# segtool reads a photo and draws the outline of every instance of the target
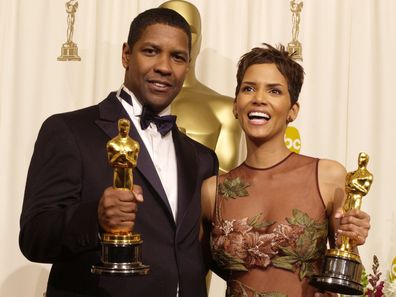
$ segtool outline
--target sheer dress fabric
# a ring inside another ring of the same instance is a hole
[[[318,159],[292,153],[283,160],[270,168],[254,168],[244,163],[228,173],[218,177],[215,209],[212,221],[211,246],[213,259],[219,267],[227,272],[227,297],[239,297],[312,296],[316,290],[308,284],[308,277],[313,273],[318,272],[326,247],[328,223],[325,206],[318,187]]]

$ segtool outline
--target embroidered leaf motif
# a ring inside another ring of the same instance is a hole
[[[225,179],[224,182],[219,184],[219,191],[223,196],[225,198],[231,198],[236,199],[237,197],[241,197],[248,196],[248,191],[245,189],[250,185],[243,181],[238,177],[237,177],[233,179]]]
[[[279,249],[282,250],[284,254],[289,256],[293,256],[297,258],[298,256],[297,252],[293,249],[290,247],[284,247],[280,246]]]
[[[287,218],[288,224],[303,227],[303,232],[296,241],[294,246],[284,247],[280,246],[279,249],[283,252],[284,256],[280,256],[272,258],[272,264],[276,267],[292,271],[299,270],[299,276],[301,281],[304,277],[310,277],[314,272],[314,262],[321,257],[326,245],[327,231],[327,221],[320,223],[316,222],[305,213],[297,209],[293,209],[293,217]]]
[[[294,271],[295,268],[294,265],[298,260],[299,259],[295,256],[279,256],[281,257],[277,257],[273,258],[272,263],[275,267],[284,269],[292,271]]]
[[[224,269],[238,271],[248,271],[243,260],[237,258],[224,251],[220,250],[222,251],[214,251],[212,256],[216,261],[218,263],[219,267]]]
[[[270,226],[274,224],[274,221],[266,221],[262,219],[261,218],[262,213],[260,213],[253,217],[248,219],[248,225],[249,225],[257,229],[262,229],[266,227]]]
[[[314,273],[314,269],[313,264],[312,262],[302,262],[299,273],[299,277],[301,281],[304,277],[310,278]]]
[[[292,214],[293,212],[293,216],[291,218],[287,218],[288,223],[294,225],[304,226],[305,227],[313,225],[315,222],[305,213],[297,209],[293,209]]]

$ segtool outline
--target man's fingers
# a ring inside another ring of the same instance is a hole
[[[101,227],[107,232],[113,232],[115,229],[117,232],[132,231],[133,226],[136,219],[137,205],[138,200],[137,199],[132,191],[120,189],[114,189],[110,187],[104,191],[98,205],[98,220]],[[141,196],[141,188],[137,186],[137,193]]]
[[[118,210],[123,213],[136,213],[138,208],[138,207],[136,203],[125,202],[121,202],[118,206]]]
[[[144,201],[143,196],[143,192],[141,186],[137,185],[134,185],[133,188],[132,192],[135,198],[138,202],[142,202]]]

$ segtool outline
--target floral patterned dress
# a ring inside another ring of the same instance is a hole
[[[211,247],[213,258],[219,268],[228,272],[227,289],[226,297],[277,297],[312,296],[316,291],[308,282],[308,278],[320,268],[320,263],[326,247],[328,224],[324,203],[319,191],[317,174],[318,159],[292,153],[283,160],[270,168],[260,169],[243,164],[226,174],[218,177],[216,203],[211,236]]]

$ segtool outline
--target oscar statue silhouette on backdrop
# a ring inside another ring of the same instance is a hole
[[[287,49],[289,53],[293,52],[296,54],[292,57],[296,60],[298,60],[302,61],[302,46],[299,40],[298,41],[298,36],[300,29],[300,16],[303,6],[303,1],[299,2],[295,0],[291,0],[290,3],[290,9],[292,13],[292,41],[288,43],[287,48]]]
[[[75,19],[75,14],[77,10],[78,6],[78,0],[70,0],[65,4],[65,8],[67,13],[67,27],[66,42],[62,46],[61,51],[61,55],[56,59],[59,61],[79,61],[82,59],[78,55],[78,49],[77,44],[73,42],[74,27]]]
[[[233,98],[221,95],[203,84],[196,78],[195,69],[196,60],[199,53],[202,39],[201,32],[201,19],[198,9],[192,4],[186,1],[178,0],[170,0],[160,5],[160,7],[172,9],[176,11],[184,17],[190,25],[192,33],[192,42],[191,63],[189,72],[185,80],[182,90],[172,103],[171,108],[173,114],[177,115],[177,123],[180,129],[193,139],[210,148],[215,150],[219,160],[221,172],[227,172],[238,165],[239,153],[239,147],[241,139],[241,130],[238,122],[234,117],[232,112],[233,102]]]

